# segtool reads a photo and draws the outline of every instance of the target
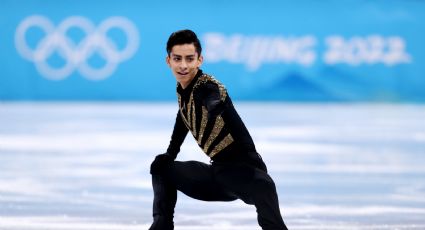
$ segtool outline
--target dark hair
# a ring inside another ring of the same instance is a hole
[[[194,44],[196,51],[199,55],[201,55],[202,49],[200,42],[197,36],[193,31],[186,29],[184,30],[180,30],[172,33],[169,38],[167,42],[166,51],[169,56],[173,47],[173,46],[177,45],[190,44]]]

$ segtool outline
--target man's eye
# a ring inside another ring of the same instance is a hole
[[[189,62],[191,62],[195,59],[193,58],[187,58],[188,63]]]
[[[174,57],[173,60],[176,61],[180,61],[181,59],[182,58]]]

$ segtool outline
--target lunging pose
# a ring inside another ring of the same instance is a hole
[[[287,229],[281,216],[275,184],[267,172],[266,166],[258,153],[247,129],[235,109],[225,87],[212,76],[203,72],[200,68],[203,61],[201,45],[195,33],[190,30],[181,30],[171,34],[166,46],[167,54],[166,61],[177,81],[178,111],[170,143],[166,152],[157,156],[151,165],[152,182],[154,191],[153,212],[153,223],[149,230],[174,230],[173,214],[177,198],[177,190],[195,199],[206,201],[231,201],[239,199],[248,204],[255,205],[258,215],[258,224],[265,230],[283,230]],[[202,150],[210,159],[210,164],[194,161],[174,161],[186,136],[189,131],[195,139]]]

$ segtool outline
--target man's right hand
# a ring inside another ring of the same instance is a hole
[[[153,161],[151,165],[150,172],[152,174],[161,174],[161,173],[166,167],[170,165],[172,161],[174,161],[172,157],[169,154],[165,153],[164,154],[160,154],[156,156],[154,161]]]

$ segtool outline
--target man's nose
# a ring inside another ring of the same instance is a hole
[[[183,59],[180,66],[182,69],[186,69],[188,65],[187,66],[187,62],[184,60]]]

